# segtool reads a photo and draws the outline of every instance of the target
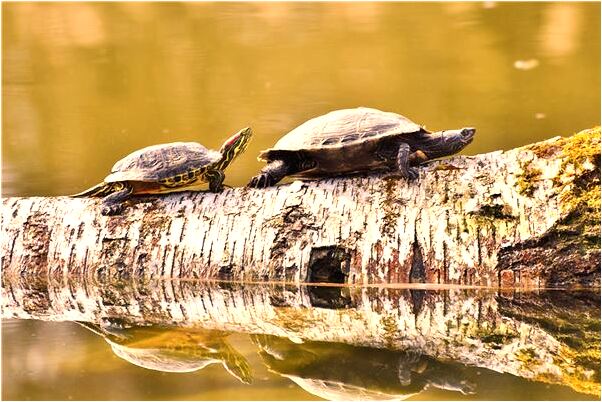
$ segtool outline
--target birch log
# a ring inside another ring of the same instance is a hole
[[[122,216],[107,217],[100,215],[99,199],[47,198],[4,198],[2,210],[1,264],[4,276],[65,278],[74,276],[102,280],[124,279],[193,278],[252,281],[366,283],[439,283],[496,286],[600,286],[600,128],[591,129],[567,138],[561,137],[504,152],[500,151],[471,157],[461,156],[422,165],[419,180],[411,183],[379,174],[308,182],[299,181],[263,190],[242,188],[228,189],[221,194],[183,193],[156,198],[137,198]]]
[[[453,362],[546,383],[567,385],[579,392],[600,396],[600,312],[599,293],[583,291],[574,292],[556,291],[539,292],[491,291],[468,289],[435,290],[368,287],[335,287],[291,285],[213,283],[185,280],[174,280],[155,282],[98,283],[83,281],[79,278],[69,278],[61,283],[50,281],[36,283],[5,279],[2,289],[2,314],[4,318],[39,319],[50,321],[118,322],[121,328],[153,325],[159,328],[172,327],[222,331],[282,337],[298,344],[314,341],[336,343],[396,351],[407,351],[443,362]]]

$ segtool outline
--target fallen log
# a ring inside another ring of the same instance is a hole
[[[426,283],[492,286],[600,286],[600,130],[599,126],[567,138],[558,137],[520,148],[473,156],[459,156],[422,165],[419,180],[410,183],[381,174],[292,183],[263,190],[243,188],[226,189],[222,194],[182,193],[156,198],[136,198],[122,216],[101,216],[99,199],[47,198],[3,198],[2,203],[1,265],[4,277],[49,277],[59,281],[74,276],[98,280],[190,278],[249,281],[364,283]]]

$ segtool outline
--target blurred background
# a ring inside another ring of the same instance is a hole
[[[197,141],[217,149],[225,138],[245,126],[252,125],[256,136],[245,154],[227,169],[227,184],[241,186],[263,165],[255,159],[260,150],[271,146],[279,137],[306,120],[335,109],[366,106],[397,112],[432,130],[476,126],[477,139],[463,153],[470,154],[506,149],[558,135],[567,135],[600,123],[600,3],[455,3],[108,3],[3,3],[3,65],[2,180],[4,196],[57,195],[78,192],[100,181],[118,159],[143,146],[174,141]]]
[[[264,165],[256,161],[257,152],[272,145],[281,136],[308,119],[335,109],[364,106],[400,113],[432,130],[476,126],[476,140],[462,153],[471,154],[507,149],[558,135],[566,135],[600,124],[600,3],[494,3],[306,3],[2,3],[2,195],[7,196],[62,195],[80,191],[102,180],[116,160],[135,150],[153,144],[177,141],[198,141],[216,150],[229,135],[250,124],[256,134],[246,153],[227,169],[226,184],[241,186]],[[73,323],[10,321],[2,322],[2,398],[11,399],[317,399],[288,380],[265,370],[257,373],[259,380],[253,387],[244,386],[215,364],[198,373],[178,374],[154,372],[131,365],[115,356],[103,340]],[[258,370],[258,358],[247,335],[233,335],[231,341]],[[527,391],[516,387],[516,399],[533,398]],[[437,397],[428,392],[414,399]]]

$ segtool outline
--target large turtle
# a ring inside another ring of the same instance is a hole
[[[316,178],[342,174],[371,171],[391,171],[409,180],[417,178],[418,172],[416,168],[410,166],[429,160],[455,154],[471,142],[476,130],[472,128],[431,132],[401,115],[370,108],[360,108],[339,110],[311,119],[293,130],[280,139],[273,148],[262,151],[257,159],[269,163],[258,175],[252,178],[247,186],[261,188],[273,185],[286,176],[302,178]]]
[[[251,339],[259,348],[259,355],[270,371],[290,379],[305,390],[315,395],[328,400],[403,400],[422,392],[429,387],[461,392],[466,395],[475,393],[477,385],[468,379],[469,372],[457,363],[445,363],[423,354],[419,350],[408,349],[402,351],[344,344],[333,342],[306,341],[302,343],[296,343],[284,338],[268,335],[252,335]]]
[[[124,207],[124,203],[131,194],[156,194],[203,189],[209,182],[209,190],[213,192],[220,192],[223,188],[223,182],[225,177],[224,170],[232,161],[236,157],[244,151],[252,135],[252,129],[248,127],[243,129],[225,141],[219,152],[207,149],[202,144],[191,142],[177,142],[150,146],[134,152],[117,162],[113,167],[110,174],[99,184],[89,189],[74,195],[74,197],[97,196],[104,196],[102,215],[113,215],[121,213]]]

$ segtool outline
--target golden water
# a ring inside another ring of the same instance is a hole
[[[600,5],[595,3],[484,4],[480,3],[170,3],[164,4],[104,3],[45,4],[25,3],[3,5],[3,195],[56,195],[76,192],[103,179],[114,162],[135,149],[158,143],[186,140],[197,141],[216,149],[231,134],[249,124],[256,134],[246,153],[227,170],[227,184],[242,185],[262,166],[255,158],[259,151],[305,120],[339,108],[367,106],[400,113],[433,130],[476,126],[478,136],[465,153],[472,154],[514,147],[556,135],[566,135],[600,123]]]
[[[472,154],[510,148],[600,124],[600,3],[307,3],[3,3],[2,8],[2,135],[2,195],[7,196],[58,195],[78,192],[103,179],[114,162],[137,148],[164,142],[198,141],[216,150],[229,135],[250,124],[256,135],[245,153],[227,169],[226,184],[242,186],[263,165],[255,160],[259,151],[272,145],[280,136],[306,120],[335,109],[364,106],[400,113],[432,130],[476,126],[476,140],[462,153]],[[104,340],[76,324],[6,320],[3,324],[2,398],[15,399],[320,399],[276,371],[269,371],[256,352],[257,347],[246,334],[233,334],[229,340],[256,371],[254,385],[243,385],[216,363],[198,372],[179,374],[151,371],[133,365],[115,356]],[[591,398],[565,387],[534,384],[510,376],[489,374],[477,396],[432,389],[416,394],[410,399],[568,399]]]

